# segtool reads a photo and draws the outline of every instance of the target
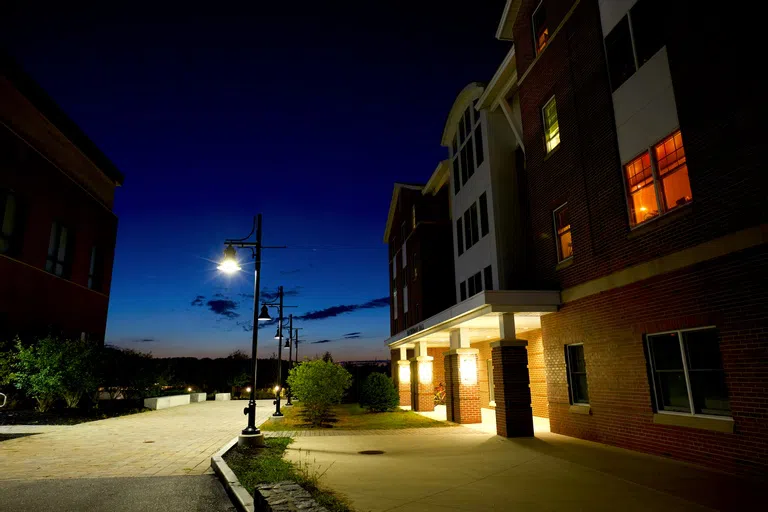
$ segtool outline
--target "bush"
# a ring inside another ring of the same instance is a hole
[[[22,390],[37,401],[37,409],[41,412],[46,412],[52,407],[63,386],[62,357],[63,353],[58,339],[50,337],[39,339],[34,345],[26,347],[16,338],[16,346],[17,350],[15,368],[12,378],[17,388]]]
[[[393,410],[399,406],[399,394],[394,385],[390,377],[382,373],[375,372],[369,375],[364,382],[361,392],[360,405],[368,409],[372,412],[384,412]]]
[[[68,408],[77,408],[83,395],[94,395],[98,390],[97,362],[98,358],[98,348],[94,342],[79,340],[59,340],[59,348],[62,352],[61,365],[62,382],[60,392],[65,401]]]
[[[293,395],[301,401],[307,419],[312,425],[319,426],[327,416],[331,406],[340,402],[345,392],[351,385],[352,378],[351,374],[339,365],[329,361],[319,360],[305,361],[289,371],[287,381],[292,391]]]

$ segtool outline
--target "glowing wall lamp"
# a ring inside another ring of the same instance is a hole
[[[418,362],[418,375],[420,384],[432,384],[433,378],[433,364],[431,360],[426,361],[422,360]]]
[[[409,384],[411,379],[410,362],[406,361],[398,361],[399,367],[398,375],[400,384]]]
[[[473,354],[469,355],[459,355],[459,373],[462,385],[477,385],[477,356]]]

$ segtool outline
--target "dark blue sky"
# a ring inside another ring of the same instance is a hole
[[[169,13],[131,3],[131,12],[100,11],[98,7],[53,9],[33,3],[14,1],[0,25],[3,44],[126,175],[124,186],[117,190],[115,208],[119,224],[106,342],[163,355],[219,356],[250,347],[250,335],[240,324],[251,317],[251,303],[252,273],[224,279],[214,270],[225,238],[246,236],[255,213],[264,213],[264,244],[287,245],[288,249],[264,252],[262,287],[268,291],[282,285],[293,294],[285,299],[295,315],[327,311],[300,322],[305,356],[330,350],[337,359],[388,358],[383,341],[389,336],[388,307],[378,299],[388,296],[387,251],[382,239],[393,181],[424,182],[447,151],[439,145],[443,124],[456,94],[470,81],[488,81],[509,47],[493,38],[504,1],[426,2],[416,10],[407,2],[310,2],[283,2],[267,11],[227,10],[227,15],[210,12],[198,15],[185,8]],[[260,356],[274,352],[273,331],[260,330]]]

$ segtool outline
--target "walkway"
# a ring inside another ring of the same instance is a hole
[[[97,421],[51,430],[45,433],[8,440],[0,442],[0,480],[13,480],[160,476],[183,475],[201,475],[209,471],[211,455],[241,431],[247,423],[242,409],[248,404],[244,401],[211,401]],[[261,424],[272,413],[272,400],[262,400],[257,403],[257,423]]]
[[[506,439],[471,428],[451,428],[413,429],[407,436],[397,431],[378,431],[376,435],[361,435],[351,432],[341,435],[298,436],[285,453],[288,459],[308,466],[321,477],[320,483],[347,496],[356,510],[412,512],[500,510],[590,510],[621,511],[671,510],[678,511],[725,510],[748,510],[764,500],[761,485],[675,461],[545,432],[537,432],[536,438]],[[377,455],[364,455],[361,451],[382,451]]]

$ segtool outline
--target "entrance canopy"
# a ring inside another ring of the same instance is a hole
[[[560,292],[552,290],[525,290],[523,291],[484,291],[421,322],[389,338],[386,342],[390,349],[403,348],[413,348],[417,344],[425,342],[429,347],[450,346],[451,332],[460,331],[464,346],[475,342],[514,339],[514,334],[541,328],[540,316],[557,311],[560,304]]]

